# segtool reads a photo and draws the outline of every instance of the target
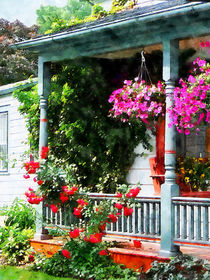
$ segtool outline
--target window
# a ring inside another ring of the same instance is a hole
[[[8,170],[8,112],[0,111],[0,173],[7,172]]]

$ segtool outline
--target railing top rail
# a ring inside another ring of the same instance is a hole
[[[191,203],[195,202],[208,203],[206,204],[210,203],[210,198],[206,198],[190,197],[173,197],[172,200],[173,202],[177,201],[178,202],[193,202]]]
[[[111,194],[95,193],[88,193],[88,196],[92,198],[109,198],[107,199],[117,198],[117,195],[115,194]],[[137,196],[136,199],[139,200],[154,200],[158,201],[160,200],[160,196]]]

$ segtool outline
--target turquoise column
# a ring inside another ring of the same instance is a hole
[[[170,99],[170,95],[173,93],[175,80],[178,78],[178,70],[179,48],[179,43],[177,39],[172,41],[167,38],[163,40],[163,78],[166,84],[166,115],[165,138],[165,183],[161,187],[161,243],[159,255],[167,257],[171,257],[176,255],[180,253],[179,247],[173,244],[174,236],[174,228],[175,224],[174,217],[174,213],[172,203],[172,197],[179,196],[179,187],[176,183],[175,165],[176,163],[176,134],[175,127],[168,128],[168,125],[170,121],[169,116],[167,110],[171,105],[173,101]]]
[[[48,142],[48,120],[47,113],[48,101],[48,97],[50,93],[50,86],[51,78],[50,67],[50,63],[44,63],[42,57],[39,57],[38,64],[38,93],[40,97],[40,121],[39,142],[39,152],[41,151],[42,147],[43,147],[47,146]],[[44,229],[43,222],[43,203],[40,203],[36,208],[37,212],[36,213],[36,233],[34,237],[36,239],[42,240],[47,239],[49,239],[49,235],[47,234],[47,230]]]

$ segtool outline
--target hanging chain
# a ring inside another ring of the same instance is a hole
[[[152,83],[148,70],[146,65],[146,61],[144,55],[144,51],[141,51],[141,65],[140,70],[138,76],[138,80],[136,81],[141,82],[142,82],[143,76],[144,73],[145,78],[146,83],[148,79],[151,84],[152,84]]]

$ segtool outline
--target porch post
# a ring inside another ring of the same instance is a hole
[[[50,73],[50,63],[44,63],[42,57],[39,57],[38,64],[38,93],[40,97],[40,120],[39,141],[39,152],[41,151],[42,147],[47,146],[48,142],[48,130],[47,132],[48,123],[47,116],[48,98],[50,91],[51,74]],[[47,239],[49,239],[49,237],[46,230],[44,230],[43,223],[43,203],[41,202],[36,208],[37,212],[36,213],[36,233],[34,237],[36,239],[42,240]]]
[[[170,121],[169,116],[167,112],[167,108],[171,106],[172,102],[169,95],[173,93],[175,80],[178,78],[178,64],[179,44],[178,40],[170,40],[167,38],[163,40],[163,78],[166,84],[166,112],[165,135],[165,182],[161,188],[161,245],[159,255],[163,256],[168,257],[174,256],[180,253],[179,246],[174,245],[173,241],[174,237],[174,212],[172,206],[172,197],[179,196],[179,187],[176,183],[175,165],[176,161],[176,138],[175,127],[168,128],[168,125]]]

